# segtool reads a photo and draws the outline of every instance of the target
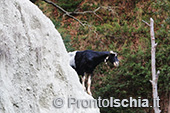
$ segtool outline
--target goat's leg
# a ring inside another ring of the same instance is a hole
[[[88,83],[87,91],[89,95],[92,95],[90,88],[91,88],[91,75],[88,76],[88,80],[87,85]]]
[[[86,91],[85,82],[86,78],[85,74],[82,78],[82,85],[85,91]]]

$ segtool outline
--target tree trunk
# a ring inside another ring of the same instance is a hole
[[[156,75],[156,68],[155,63],[156,63],[155,59],[155,55],[156,49],[157,44],[155,44],[154,27],[154,22],[152,18],[150,18],[150,27],[151,41],[151,58],[152,66],[151,64],[152,68],[152,80],[150,80],[152,84],[153,94],[153,108],[155,113],[160,113],[159,106],[160,108],[159,103],[159,99],[160,101],[158,94],[157,87],[158,77],[160,72],[158,71]]]

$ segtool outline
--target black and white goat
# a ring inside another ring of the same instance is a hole
[[[101,62],[105,62],[109,61],[113,64],[114,64],[115,67],[118,67],[119,65],[119,61],[117,57],[117,53],[116,53],[112,51],[105,51],[101,52],[89,50],[84,50],[86,51],[79,51],[69,52],[70,60],[70,65],[75,69],[78,74],[82,76],[82,84],[84,88],[85,89],[86,89],[85,86],[85,81],[86,77],[85,74],[89,74],[88,79],[87,85],[88,83],[87,92],[91,95],[92,95],[91,90],[90,92],[91,82],[91,76],[93,75],[93,71],[97,65],[101,63]]]

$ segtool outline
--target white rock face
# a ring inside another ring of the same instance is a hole
[[[50,20],[33,4],[28,0],[0,0],[0,113],[99,113],[99,108],[89,108],[85,109],[80,106],[80,108],[72,105],[69,109],[67,99],[74,96],[77,99],[93,99],[85,92],[84,92],[79,80],[78,76],[74,70],[69,66],[68,57],[66,50],[60,35]],[[62,108],[55,108],[52,101],[57,98],[63,98],[64,104]]]

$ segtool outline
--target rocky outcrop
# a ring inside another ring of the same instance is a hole
[[[79,106],[71,104],[68,109],[68,98],[83,99],[93,99],[85,92],[80,84],[78,76],[74,70],[69,66],[67,52],[64,45],[60,35],[55,28],[51,21],[33,4],[28,0],[0,0],[0,113],[98,113],[100,109],[96,108],[83,108],[83,106]],[[59,108],[54,107],[54,102],[59,103],[59,105],[63,102],[65,103]],[[63,100],[53,101],[57,98],[62,98]],[[70,101],[76,103],[75,99]]]

